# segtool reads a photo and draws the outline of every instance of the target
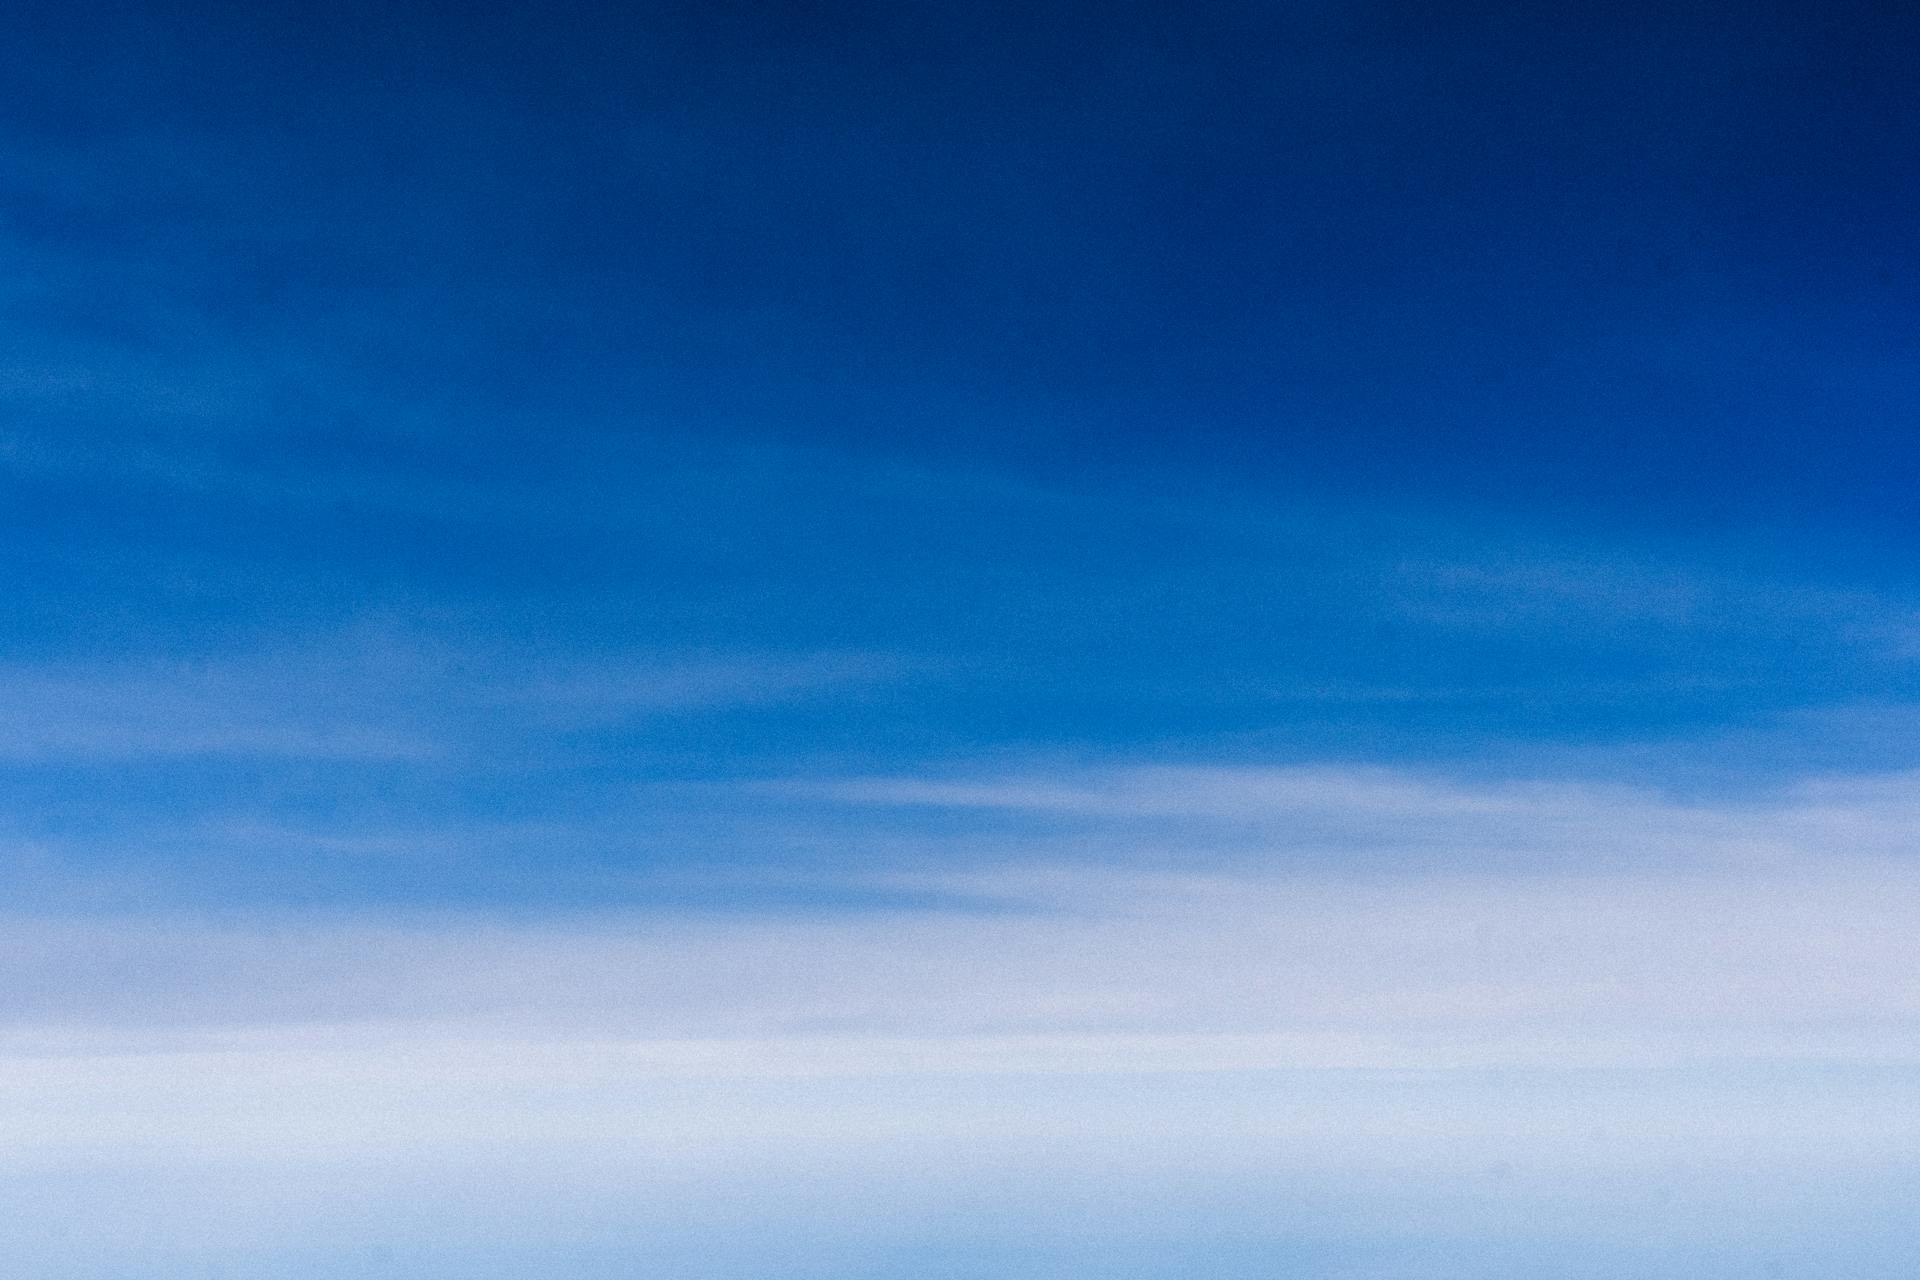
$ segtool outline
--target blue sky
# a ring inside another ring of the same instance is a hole
[[[1914,21],[1885,4],[1618,7],[722,4],[23,7],[0,109],[0,1149],[0,1257],[43,1277],[952,1277],[1908,1276],[1913,1271],[1920,899],[1920,574],[1916,573]]]

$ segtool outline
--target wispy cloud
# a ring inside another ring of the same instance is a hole
[[[434,638],[375,629],[293,649],[199,657],[50,661],[0,666],[0,762],[242,757],[396,761],[445,757],[487,743],[658,716],[762,705],[856,690],[902,678],[911,664],[885,655],[854,653],[643,652],[550,657],[493,646],[457,646]]]
[[[388,760],[420,758],[435,754],[435,743],[415,725],[346,705],[321,690],[306,689],[307,698],[295,698],[286,673],[250,663],[239,668],[179,661],[140,663],[14,665],[0,670],[0,761],[119,760],[192,756],[248,756]]]
[[[1912,834],[1920,817],[1920,774],[1805,779],[1734,794],[1688,800],[1647,785],[1556,779],[1471,779],[1415,770],[1353,767],[1137,766],[973,775],[877,777],[767,784],[774,792],[878,809],[969,812],[1002,818],[998,831],[1017,834],[1038,818],[1120,849],[1149,852],[1157,845],[1182,856],[1262,860],[1277,864],[1335,849],[1357,869],[1431,864],[1438,859],[1463,868],[1587,869],[1658,864],[1680,867],[1765,865],[1814,857],[1899,856],[1916,851]]]
[[[799,817],[765,812],[739,820],[734,911],[719,915],[637,895],[620,909],[546,911],[551,923],[509,927],[472,916],[247,925],[243,916],[184,932],[131,917],[101,935],[75,922],[18,920],[11,931],[19,957],[40,956],[39,979],[15,983],[0,1007],[17,1028],[64,1010],[80,1024],[170,1025],[470,1019],[630,1036],[1007,1034],[1323,1034],[1445,1056],[1531,1040],[1579,1055],[1643,1040],[1682,1052],[1839,1052],[1867,1042],[1893,1052],[1920,1015],[1920,987],[1858,978],[1920,967],[1908,921],[1920,902],[1912,832],[1920,826],[1920,785],[1910,776],[1813,780],[1757,797],[1682,802],[1624,787],[1462,782],[1384,772],[1217,769],[1120,770],[1088,776],[975,782],[854,781],[828,789],[833,802],[869,812],[871,846],[898,839],[900,856],[809,871],[812,881],[946,894],[941,909],[915,909],[910,898],[853,912],[753,896],[752,876],[781,873],[759,836]],[[947,834],[938,859],[888,813],[932,804],[1082,819],[1072,838],[1016,826]]]
[[[566,663],[538,672],[517,685],[508,683],[494,695],[501,703],[555,719],[588,722],[689,709],[771,703],[835,691],[851,691],[893,681],[927,666],[892,655],[856,653],[750,654],[682,653]]]

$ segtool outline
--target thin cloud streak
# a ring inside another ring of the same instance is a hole
[[[1902,856],[1920,851],[1911,833],[1920,828],[1920,773],[1812,778],[1733,796],[1687,799],[1644,786],[1550,779],[1469,780],[1432,772],[1344,766],[1199,766],[1068,768],[1043,772],[857,778],[767,783],[769,792],[874,810],[979,813],[1015,829],[1038,820],[1124,837],[1145,821],[1174,848],[1236,850],[1248,857],[1336,847],[1358,855],[1355,868],[1389,866],[1394,858],[1451,849],[1462,866],[1598,869],[1666,860],[1675,867],[1761,865],[1821,857]]]
[[[674,652],[513,661],[500,649],[467,648],[376,630],[294,650],[213,658],[15,663],[0,668],[0,762],[133,761],[196,757],[250,757],[352,761],[419,761],[445,757],[490,733],[540,733],[656,715],[764,705],[895,681],[910,671],[909,663],[881,654]]]

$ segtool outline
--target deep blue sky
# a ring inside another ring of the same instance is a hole
[[[655,782],[986,767],[1043,758],[1410,762],[1735,781],[1809,767],[1898,766],[1914,676],[1915,275],[1914,23],[1890,7],[1227,5],[706,5],[47,8],[17,19],[4,109],[4,558],[15,825],[57,843],[192,819],[422,827],[668,812]],[[175,851],[149,870],[190,895],[263,875],[334,876],[298,857],[228,878]],[[540,856],[543,875],[675,856],[659,844]],[[469,893],[472,859],[405,879],[403,896]]]
[[[916,464],[981,466],[1100,491],[1460,504],[1656,533],[1779,525],[1818,539],[1911,534],[1905,466],[1916,190],[1906,78],[1915,31],[1891,6],[1460,8],[1441,16],[1418,6],[701,5],[594,8],[122,8],[25,20],[7,101],[9,290],[22,416],[46,433],[232,428],[221,454],[240,464],[492,480],[641,466],[652,449],[690,440],[848,450]],[[116,406],[59,388],[109,370],[164,383]]]

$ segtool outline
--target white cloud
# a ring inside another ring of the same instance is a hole
[[[944,784],[865,783],[834,793],[865,805],[958,801],[1099,818],[1093,832],[1137,841],[1147,816],[1203,844],[1228,825],[1278,839],[1303,805],[1404,847],[1440,823],[1454,840],[1503,841],[1532,826],[1581,860],[1465,870],[1381,860],[1353,866],[1231,860],[1176,870],[1138,862],[996,863],[890,879],[1002,901],[1006,911],[631,911],[505,921],[431,914],[23,917],[0,921],[0,1187],[12,1188],[0,1229],[50,1274],[166,1273],[164,1259],[226,1258],[247,1274],[359,1274],[354,1260],[314,1263],[329,1240],[386,1241],[427,1258],[587,1241],[677,1275],[762,1276],[778,1259],[713,1251],[746,1229],[797,1239],[846,1274],[962,1220],[986,1238],[1071,1250],[1074,1231],[1117,1242],[1270,1229],[1284,1236],[1520,1239],[1634,1272],[1630,1254],[1652,1221],[1697,1242],[1707,1221],[1739,1241],[1744,1265],[1813,1231],[1844,1240],[1891,1210],[1920,1134],[1909,1100],[1920,1057],[1920,868],[1893,846],[1912,803],[1910,778],[1828,780],[1737,803],[1682,803],[1625,788],[1483,785],[1379,772],[1160,769]],[[1643,829],[1664,857],[1631,857]],[[1695,835],[1698,857],[1666,857]]]
[[[1232,1039],[1309,1061],[1416,1067],[1474,1061],[1698,1060],[1721,1053],[1908,1057],[1920,1034],[1919,967],[1920,865],[1902,855],[1913,809],[1909,779],[1810,784],[1738,806],[1679,805],[1627,790],[1450,786],[1383,775],[1248,775],[1215,770],[1053,786],[1002,784],[960,793],[967,802],[1081,807],[1104,795],[1103,821],[1187,811],[1205,818],[1274,815],[1232,835],[1233,856],[1180,868],[1141,862],[1137,832],[1118,861],[1041,864],[998,859],[938,870],[871,870],[854,883],[1002,906],[991,910],[626,911],[511,925],[463,917],[13,920],[3,946],[17,977],[0,996],[0,1020],[20,1034],[155,1034],[365,1023],[625,1039],[1093,1035]],[[1537,830],[1540,845],[1526,861],[1406,859],[1403,852],[1341,864],[1286,856],[1286,818],[1306,802],[1322,807],[1317,840],[1444,841],[1449,848],[1507,847]],[[1245,852],[1267,830],[1280,833],[1264,865]]]

